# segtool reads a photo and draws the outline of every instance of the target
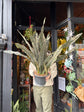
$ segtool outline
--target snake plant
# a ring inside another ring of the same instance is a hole
[[[48,36],[46,38],[44,34],[44,28],[45,20],[44,18],[42,29],[41,27],[41,32],[38,34],[35,30],[33,33],[31,37],[30,38],[30,44],[29,41],[26,40],[25,36],[20,33],[20,31],[17,32],[21,35],[27,46],[25,46],[19,43],[15,43],[16,47],[20,49],[25,53],[23,55],[22,53],[15,51],[17,52],[13,51],[4,51],[7,53],[13,54],[25,57],[26,58],[34,64],[36,68],[38,73],[43,74],[47,74],[47,72],[49,68],[52,64],[61,60],[67,56],[67,55],[73,51],[74,51],[74,49],[70,50],[67,54],[63,55],[60,55],[62,50],[65,48],[68,48],[70,44],[72,44],[83,34],[81,33],[79,34],[70,38],[67,42],[62,45],[61,45],[56,49],[57,50],[53,52],[49,55],[47,55],[49,43],[50,38],[50,34],[46,35]]]

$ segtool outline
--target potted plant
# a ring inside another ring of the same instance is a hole
[[[12,102],[12,112],[20,112],[19,105],[19,101],[18,99],[14,105],[14,102]]]
[[[7,53],[13,54],[25,57],[26,58],[35,65],[36,69],[36,73],[34,74],[40,75],[41,79],[46,76],[47,76],[49,67],[54,63],[59,61],[66,57],[67,55],[73,51],[74,51],[75,48],[74,48],[68,52],[68,53],[64,55],[60,55],[62,50],[65,48],[67,48],[68,50],[69,45],[74,43],[82,34],[82,33],[79,34],[70,38],[67,42],[62,45],[59,46],[56,50],[56,51],[50,53],[52,54],[48,55],[47,55],[49,43],[50,35],[49,33],[46,38],[44,34],[44,28],[45,20],[44,18],[42,29],[41,27],[41,32],[38,34],[35,30],[33,33],[30,37],[30,40],[31,44],[26,40],[25,36],[23,36],[20,32],[19,30],[18,32],[22,37],[27,45],[27,47],[26,47],[23,45],[19,43],[15,43],[16,47],[20,49],[25,53],[23,54],[19,52],[11,51],[4,51]],[[45,81],[44,82],[45,84]]]
[[[20,94],[19,102],[19,106],[20,112],[28,112],[29,110],[29,101],[27,101],[28,99],[28,93],[24,93],[26,92],[23,90],[21,96]]]

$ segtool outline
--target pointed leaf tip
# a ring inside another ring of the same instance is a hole
[[[43,21],[43,24],[45,24],[46,18],[46,16]]]

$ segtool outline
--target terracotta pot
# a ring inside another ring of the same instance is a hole
[[[25,81],[25,84],[29,84],[29,82],[27,81]]]

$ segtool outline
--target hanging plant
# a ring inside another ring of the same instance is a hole
[[[66,91],[70,93],[73,91],[73,87],[72,84],[68,84],[66,87]]]
[[[72,82],[76,82],[78,86],[81,84],[79,80],[76,79],[76,74],[75,73],[72,65],[73,61],[69,58],[68,60],[67,58],[64,64],[65,67],[64,68],[66,67],[67,68],[63,70],[65,71],[67,76],[66,76],[69,83],[68,83],[66,87],[66,91],[72,95],[77,99],[78,99],[76,93],[75,95],[74,89],[75,89],[72,83]]]
[[[31,26],[29,27],[25,30],[25,34],[24,35],[29,42],[30,38],[33,34],[33,25],[29,25]]]
[[[70,81],[74,81],[76,78],[75,72],[70,73],[72,72],[70,72],[68,76],[68,77]]]

